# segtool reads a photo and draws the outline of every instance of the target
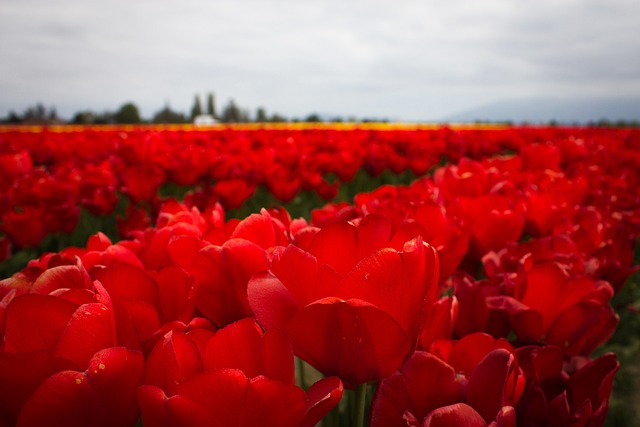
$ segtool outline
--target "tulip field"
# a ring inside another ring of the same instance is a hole
[[[640,425],[640,243],[640,128],[497,126],[421,126],[378,124],[285,124],[197,127],[0,127],[0,427],[56,426],[379,427],[535,427]]]

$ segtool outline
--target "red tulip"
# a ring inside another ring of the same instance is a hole
[[[43,221],[43,217],[51,214],[43,208],[32,206],[24,206],[17,210],[9,211],[3,214],[0,219],[0,231],[4,232],[13,243],[15,245],[20,248],[25,247],[37,247],[45,236],[52,231],[49,229],[50,223]]]
[[[381,382],[377,389],[372,402],[371,427],[442,426],[468,425],[484,427],[488,424],[507,425],[515,426],[515,413],[505,397],[507,381],[515,366],[515,357],[504,349],[497,349],[488,353],[474,368],[467,378],[462,374],[457,374],[453,367],[430,353],[418,351],[395,373]]]
[[[146,201],[150,202],[156,200],[158,190],[165,179],[165,171],[157,165],[148,164],[144,165],[137,164],[134,166],[129,166],[121,172],[122,191],[130,198],[133,203],[141,201]]]
[[[497,279],[476,280],[466,273],[460,271],[453,275],[453,290],[459,305],[458,314],[454,326],[455,335],[462,337],[473,332],[486,332],[494,336],[506,336],[510,330],[508,317],[500,311],[490,308],[486,302],[487,298],[502,295],[506,293],[504,281]]]
[[[253,195],[256,189],[256,184],[243,178],[231,178],[219,181],[217,181],[213,189],[214,193],[219,199],[221,204],[227,209],[237,209],[241,207],[245,201]]]
[[[116,336],[114,312],[110,297],[98,281],[94,283],[95,290],[79,287],[61,287],[64,283],[73,284],[75,272],[53,268],[42,274],[36,282],[41,281],[32,291],[51,289],[49,294],[29,293],[15,296],[15,291],[9,293],[0,305],[0,317],[4,319],[3,344],[0,354],[0,414],[3,420],[12,420],[20,425],[109,425],[113,424],[134,425],[137,419],[137,406],[132,398],[142,375],[142,355],[123,348],[116,349]],[[93,419],[94,412],[102,417]]]
[[[292,245],[275,253],[270,272],[254,276],[249,283],[248,292],[249,302],[260,324],[268,330],[275,327],[284,330],[292,343],[296,354],[327,375],[337,375],[344,381],[354,385],[378,380],[394,372],[414,349],[420,329],[422,312],[435,300],[438,267],[436,251],[419,238],[406,242],[401,252],[384,247],[389,244],[390,234],[389,222],[381,216],[367,216],[357,227],[347,222],[335,222],[323,228],[313,237],[308,252]]]
[[[557,346],[528,346],[518,349],[517,353],[519,362],[525,373],[527,382],[524,394],[516,406],[518,417],[518,426],[530,427],[539,426],[603,426],[609,407],[609,397],[612,387],[614,375],[620,366],[614,354],[609,353],[582,365],[576,370],[567,372],[563,367],[563,351]]]
[[[607,282],[596,281],[586,276],[571,277],[559,263],[547,262],[527,267],[516,283],[513,296],[493,296],[486,299],[488,307],[508,314],[515,332],[520,339],[526,341],[538,341],[544,337],[546,343],[562,346],[568,355],[588,355],[611,336],[618,322],[619,318],[608,303],[613,294],[613,290]]]
[[[476,371],[488,354],[497,349],[505,349],[511,354],[515,354],[514,349],[505,338],[496,339],[485,333],[478,332],[463,337],[457,341],[435,341],[431,346],[429,351],[441,358],[455,369],[457,373],[461,373],[468,378],[474,377],[481,375]],[[515,359],[511,364],[504,383],[499,384],[502,394],[499,399],[502,406],[513,406],[519,400],[524,388],[525,382],[523,373]],[[470,385],[478,386],[476,390],[472,388],[467,390],[467,398],[469,403],[473,403],[478,399],[483,399],[483,390],[481,386],[482,382],[478,382]],[[484,391],[486,392],[492,380],[487,378]],[[491,360],[500,365],[499,358],[495,357]],[[490,375],[494,375],[491,370],[485,367],[486,372]],[[489,361],[485,361],[482,366],[490,366]],[[496,412],[492,412],[489,416],[490,419]],[[473,406],[481,412],[478,406]]]
[[[68,370],[55,373],[42,382],[22,407],[17,423],[19,427],[41,426],[45,425],[55,427],[80,427],[93,426],[98,427],[125,426],[136,426],[140,412],[136,398],[136,391],[141,382],[144,362],[141,353],[120,347],[99,350],[90,360],[86,371],[82,372]]]
[[[452,218],[447,217],[444,207],[435,202],[435,195],[430,194],[435,191],[431,187],[430,180],[423,179],[415,182],[409,187],[387,185],[379,188],[370,193],[360,193],[355,198],[355,203],[359,210],[366,214],[376,213],[386,216],[391,222],[394,235],[393,241],[396,248],[400,249],[403,242],[422,235],[422,239],[437,249],[440,263],[440,278],[441,286],[452,275],[464,257],[469,247],[469,233],[458,227]]]
[[[521,261],[525,256],[529,256],[532,263],[537,264],[549,261],[559,262],[573,274],[580,274],[585,272],[585,260],[572,238],[565,234],[530,239],[526,242],[510,243],[497,252],[490,251],[482,259],[483,267],[486,275],[491,278],[497,278],[505,273],[516,273],[520,267]]]
[[[518,241],[522,234],[525,222],[525,207],[523,201],[513,195],[487,194],[473,198],[458,198],[452,208],[457,214],[463,223],[465,229],[469,231],[471,239],[470,255],[478,259],[491,250],[499,250],[508,243]]]
[[[226,325],[242,318],[249,317],[253,315],[247,299],[247,284],[253,274],[267,269],[267,257],[263,248],[247,240],[234,238],[219,246],[210,245],[200,250],[193,258],[187,270],[193,277],[197,285],[196,298],[196,306],[201,313],[220,327]]]
[[[138,396],[142,410],[142,420],[145,426],[218,426],[222,427],[263,425],[270,426],[312,427],[341,399],[342,387],[337,377],[327,378],[313,385],[306,393],[293,384],[293,353],[290,345],[283,334],[276,330],[262,332],[253,319],[244,319],[213,333],[207,331],[198,335],[198,328],[187,332],[171,331],[156,345],[150,355],[145,374],[145,384],[139,388]]]
[[[432,343],[437,340],[450,340],[452,337],[453,328],[458,315],[458,301],[454,295],[453,297],[443,297],[434,303],[432,309],[427,311],[425,324],[419,338],[418,348],[424,350],[428,350]]]

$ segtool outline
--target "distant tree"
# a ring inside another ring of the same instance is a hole
[[[116,123],[121,124],[136,124],[142,121],[140,117],[139,111],[136,105],[130,102],[123,104],[115,114],[114,117]]]
[[[203,114],[202,106],[199,95],[195,95],[194,99],[194,103],[191,110],[191,117],[190,117],[192,121],[198,116]]]
[[[57,115],[57,111],[55,107],[51,107],[49,110],[48,116],[48,120],[51,122],[55,122],[60,120],[59,119]]]
[[[277,113],[274,113],[269,120],[270,122],[277,123],[282,123],[287,121],[285,117]]]
[[[266,111],[263,107],[259,107],[256,111],[256,116],[255,121],[258,122],[263,123],[268,121],[268,117],[267,116]]]
[[[33,118],[38,119],[45,119],[46,115],[46,109],[42,103],[37,103],[36,105],[28,108],[27,109],[24,114],[24,118],[27,119]]]
[[[318,114],[316,113],[312,113],[306,117],[304,121],[307,122],[321,122],[322,120]]]
[[[215,118],[216,117],[215,104],[215,100],[214,95],[213,93],[209,93],[207,97],[207,114],[208,114]]]
[[[23,115],[22,120],[23,123],[36,124],[43,124],[47,122],[47,118],[46,109],[43,104],[39,102],[35,106],[31,106],[26,109]]]
[[[24,113],[20,121],[21,123],[32,124],[50,124],[61,123],[57,115],[55,107],[51,107],[48,111],[43,104],[39,102],[35,105],[27,108]]]
[[[93,124],[112,124],[117,123],[117,121],[115,117],[115,113],[107,111],[99,114],[96,114]]]
[[[238,123],[242,121],[243,117],[243,113],[239,107],[235,103],[232,98],[222,111],[221,121],[227,123]]]
[[[2,122],[10,124],[18,124],[22,122],[22,119],[14,110],[10,111],[8,115]]]
[[[96,120],[96,115],[93,111],[85,110],[76,112],[71,121],[72,124],[78,124],[83,125],[94,124]]]
[[[152,121],[153,123],[162,124],[176,124],[185,123],[188,121],[184,114],[172,110],[167,103],[163,109],[159,111],[153,116]]]

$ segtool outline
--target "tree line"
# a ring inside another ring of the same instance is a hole
[[[208,92],[204,106],[199,95],[195,95],[193,103],[189,112],[185,113],[172,109],[168,103],[148,119],[143,118],[137,105],[132,102],[126,102],[114,111],[96,112],[88,109],[76,112],[70,120],[60,118],[55,107],[47,108],[41,103],[28,108],[21,114],[11,111],[5,119],[0,118],[0,123],[9,124],[30,124],[34,125],[53,124],[72,124],[89,125],[112,124],[141,124],[145,123],[160,124],[177,124],[194,123],[199,118],[203,118],[205,123],[218,123],[279,122],[320,122],[324,121],[339,122],[345,121],[340,117],[323,118],[317,113],[310,114],[303,119],[295,118],[290,119],[278,113],[268,113],[264,107],[258,107],[253,115],[249,110],[241,107],[231,98],[219,112],[216,108],[215,95]],[[385,119],[365,119],[361,122],[374,121],[389,121]],[[348,121],[357,121],[354,117]]]
[[[11,111],[6,118],[0,118],[0,124],[21,124],[40,125],[63,124],[95,125],[110,124],[184,124],[198,122],[196,118],[204,118],[203,123],[241,123],[258,122],[262,123],[307,122],[389,122],[387,118],[356,118],[352,116],[345,119],[339,116],[322,116],[316,113],[312,113],[303,118],[288,118],[277,113],[268,114],[264,107],[258,107],[253,115],[247,108],[240,108],[232,98],[219,112],[216,108],[215,97],[213,93],[208,93],[204,107],[199,95],[195,95],[189,114],[173,110],[168,103],[148,119],[143,118],[136,104],[129,102],[124,103],[115,111],[96,112],[89,109],[76,112],[70,120],[65,120],[59,117],[55,107],[47,108],[41,103],[29,107],[21,114]],[[629,121],[623,120],[615,121],[604,119],[582,123],[582,125],[600,127],[640,127],[640,122],[636,120]],[[550,126],[571,125],[581,125],[578,123],[558,123],[554,119],[546,124]],[[507,125],[527,125],[532,123],[524,122],[520,123],[506,122],[500,122]]]

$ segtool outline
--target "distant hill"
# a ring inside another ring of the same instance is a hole
[[[583,124],[605,120],[613,122],[623,120],[640,122],[640,98],[577,99],[529,98],[531,99],[505,100],[492,103],[455,114],[444,119],[449,122],[470,122],[479,121],[520,123],[524,122],[535,123],[548,123],[552,120],[564,124]]]

